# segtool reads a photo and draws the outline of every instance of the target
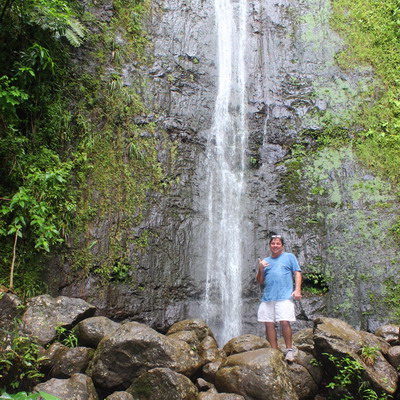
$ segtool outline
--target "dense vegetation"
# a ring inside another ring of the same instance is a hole
[[[74,2],[56,1],[0,1],[0,42],[0,106],[1,112],[0,127],[1,209],[0,234],[3,238],[1,249],[1,282],[6,284],[5,278],[10,267],[15,268],[16,275],[25,288],[31,288],[39,271],[33,266],[34,250],[48,252],[51,246],[61,242],[69,227],[76,204],[74,193],[70,190],[73,171],[82,160],[83,152],[74,152],[70,150],[74,132],[70,125],[72,116],[67,110],[63,94],[71,79],[68,75],[69,49],[82,43],[85,33],[83,26],[78,20]],[[26,267],[31,272],[22,279],[22,272]],[[13,286],[12,276],[8,285]]]
[[[399,194],[398,186],[400,179],[400,2],[396,0],[356,0],[352,1],[344,0],[332,1],[333,13],[332,25],[347,42],[347,47],[337,58],[339,65],[345,69],[358,68],[363,65],[371,65],[379,85],[365,95],[370,100],[363,102],[354,119],[354,129],[351,136],[352,144],[361,161],[382,177],[392,183],[393,192]],[[400,281],[395,282],[389,278],[386,283],[386,302],[393,312],[393,317],[400,322]],[[391,234],[400,241],[400,221],[392,229]]]
[[[20,294],[27,296],[45,291],[40,276],[43,270],[43,259],[54,247],[74,237],[71,233],[84,231],[86,222],[94,215],[121,207],[121,214],[126,208],[139,222],[145,205],[146,194],[150,189],[162,190],[165,185],[163,171],[156,157],[156,142],[152,125],[138,127],[133,121],[135,116],[144,111],[135,87],[124,86],[119,69],[128,56],[138,64],[145,62],[144,49],[148,42],[141,21],[149,8],[146,0],[114,1],[113,18],[103,22],[90,12],[90,1],[87,9],[77,0],[0,0],[0,158],[0,214],[0,284],[13,288]],[[76,48],[85,46],[86,63],[93,66],[85,70],[72,60],[78,56]],[[122,271],[115,271],[115,260],[108,260],[99,272],[106,276]],[[93,207],[92,196],[103,197],[103,204]],[[89,184],[96,181],[96,194]],[[104,69],[107,64],[112,67],[112,74]],[[80,195],[84,186],[85,196]],[[107,193],[114,193],[112,200]],[[120,39],[117,44],[117,32]]]
[[[332,2],[334,11],[333,26],[348,43],[347,47],[338,57],[339,64],[345,69],[358,68],[362,65],[371,65],[380,84],[380,90],[374,89],[374,93],[367,94],[374,101],[364,102],[356,119],[357,132],[355,146],[361,159],[368,165],[393,182],[398,184],[400,176],[400,35],[400,2],[396,0],[374,0],[360,1],[339,0]]]

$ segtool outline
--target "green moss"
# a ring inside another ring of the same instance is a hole
[[[81,173],[82,194],[78,208],[75,235],[72,239],[72,269],[83,275],[94,274],[106,281],[132,281],[136,268],[135,264],[138,256],[148,245],[152,233],[146,230],[141,231],[137,229],[151,204],[151,193],[167,191],[175,181],[173,176],[168,176],[168,171],[173,167],[176,150],[164,133],[157,130],[155,122],[136,124],[133,117],[147,113],[139,94],[146,83],[139,73],[133,74],[130,86],[126,85],[121,69],[124,64],[134,62],[136,66],[145,64],[149,61],[144,49],[149,43],[142,22],[149,9],[149,1],[132,0],[127,2],[114,2],[115,11],[110,24],[106,25],[100,24],[100,28],[103,33],[92,38],[95,44],[95,49],[90,56],[99,70],[95,78],[81,77],[79,86],[86,95],[84,100],[77,103],[76,107],[87,152],[87,162]],[[99,240],[90,233],[93,226],[102,226],[105,220],[107,224]],[[111,74],[105,69],[107,65],[113,69]],[[160,153],[163,157],[164,165],[160,160]],[[86,101],[91,96],[91,103]]]
[[[386,305],[388,310],[390,314],[389,316],[393,322],[399,324],[400,322],[400,282],[396,273],[392,278],[387,278],[385,282],[384,281],[385,286],[385,290],[383,299],[383,303]]]

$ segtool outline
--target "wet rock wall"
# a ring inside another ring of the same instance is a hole
[[[389,317],[381,301],[385,278],[395,273],[394,266],[398,264],[397,249],[387,232],[397,215],[397,205],[389,185],[362,168],[350,148],[326,148],[307,155],[299,164],[294,163],[294,146],[303,140],[303,132],[322,135],[326,121],[347,126],[349,115],[361,97],[358,93],[373,82],[373,74],[367,68],[344,73],[334,63],[334,55],[343,45],[339,38],[329,27],[329,0],[283,0],[271,2],[248,1],[248,31],[246,51],[247,78],[247,122],[249,134],[246,207],[244,211],[242,292],[245,306],[243,311],[244,333],[262,333],[262,328],[256,322],[256,310],[260,292],[254,280],[256,258],[266,254],[266,239],[271,232],[279,232],[286,236],[287,250],[297,255],[305,273],[313,271],[324,275],[330,288],[326,298],[327,314],[344,318],[355,326],[372,330]],[[151,35],[153,61],[147,69],[135,70],[127,66],[126,71],[147,76],[147,87],[141,95],[151,112],[143,118],[155,123],[159,131],[165,133],[177,150],[173,173],[177,179],[168,194],[155,195],[146,218],[136,230],[146,229],[150,232],[148,249],[131,257],[136,285],[112,283],[99,294],[96,279],[92,277],[63,285],[61,294],[83,297],[98,307],[104,315],[143,322],[163,331],[176,320],[194,316],[204,293],[204,238],[207,221],[204,213],[207,133],[211,126],[218,79],[216,61],[217,43],[215,35],[214,6],[212,0],[153,0],[151,14],[147,27]]]

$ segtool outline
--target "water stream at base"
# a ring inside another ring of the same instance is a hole
[[[245,184],[244,178],[245,160],[245,148],[247,141],[247,134],[245,112],[245,83],[246,11],[246,0],[215,0],[215,11],[218,36],[218,91],[214,110],[213,123],[208,140],[207,158],[208,162],[207,186],[208,194],[206,215],[208,222],[205,247],[207,276],[206,281],[205,296],[201,309],[202,317],[215,332],[218,342],[222,345],[232,338],[241,334],[241,322],[242,318],[241,267],[243,263],[242,245],[243,207]]]

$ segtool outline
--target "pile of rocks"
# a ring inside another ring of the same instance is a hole
[[[244,400],[292,400],[321,399],[321,390],[326,384],[326,377],[333,373],[331,364],[323,354],[331,354],[338,357],[347,356],[361,364],[363,377],[377,391],[397,396],[398,371],[400,366],[399,326],[385,325],[374,334],[356,330],[341,320],[329,318],[320,318],[315,321],[313,329],[303,329],[295,334],[294,340],[299,352],[297,360],[289,365],[285,360],[282,352],[271,348],[265,339],[249,334],[234,338],[220,349],[212,332],[205,322],[196,319],[177,322],[164,335],[139,322],[117,323],[105,317],[95,315],[97,310],[85,301],[61,296],[56,298],[44,295],[29,299],[21,319],[21,328],[24,334],[33,336],[42,347],[47,360],[42,366],[47,378],[34,389],[52,394],[63,400],[149,400]],[[18,311],[18,300],[14,295],[6,294],[0,298],[0,328],[6,326]],[[58,326],[72,329],[79,346],[71,348],[56,341]],[[365,349],[375,349],[372,355],[365,357]]]

